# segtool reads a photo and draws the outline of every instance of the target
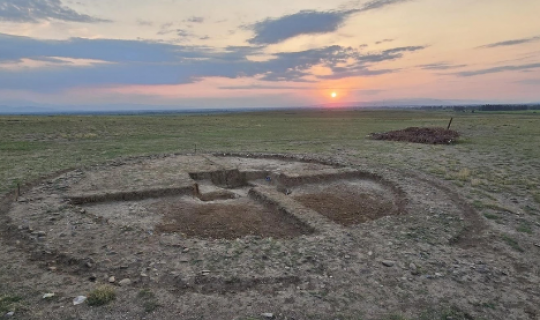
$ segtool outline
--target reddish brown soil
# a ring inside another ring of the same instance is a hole
[[[334,221],[344,226],[349,226],[377,219],[384,216],[397,214],[397,211],[392,202],[378,195],[369,194],[334,193],[323,192],[321,193],[294,195],[294,199],[300,202],[305,206],[316,211]]]
[[[450,144],[455,142],[459,136],[459,133],[455,131],[436,127],[428,128],[430,127],[411,127],[402,130],[392,131],[384,133],[375,133],[371,134],[371,137],[376,140],[402,141],[407,142],[431,144]]]
[[[156,231],[164,233],[181,232],[187,237],[219,239],[217,238],[234,239],[249,236],[254,236],[278,238],[292,238],[309,233],[309,229],[291,216],[267,208],[248,199],[239,199],[226,202],[213,203],[166,202],[158,204],[156,210],[165,214],[164,223],[157,226]]]

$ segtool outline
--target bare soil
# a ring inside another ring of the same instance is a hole
[[[375,133],[371,134],[371,137],[376,140],[383,140],[396,141],[431,144],[450,144],[456,142],[459,136],[459,132],[452,130],[448,130],[444,128],[434,127],[410,127],[410,128],[382,133]]]
[[[17,307],[15,317],[21,319],[257,319],[269,311],[277,319],[392,319],[396,313],[418,318],[420,309],[433,311],[426,319],[537,319],[540,315],[540,277],[537,249],[532,241],[501,242],[498,235],[462,194],[450,183],[417,172],[365,165],[355,156],[332,159],[298,156],[273,155],[179,156],[139,158],[77,170],[63,172],[22,188],[20,195],[11,194],[0,201],[1,237],[0,256],[9,263],[0,263],[0,277],[24,295],[27,304]],[[107,307],[73,306],[72,298],[87,294],[103,282],[115,287],[117,299]],[[55,293],[55,299],[42,299],[44,293]]]
[[[166,233],[181,232],[185,237],[235,239],[247,236],[255,236],[277,238],[291,238],[310,233],[307,228],[287,215],[267,208],[263,205],[246,198],[241,199],[200,204],[189,200],[179,201],[167,201],[156,204],[154,210],[164,215],[163,222],[156,226],[156,231]]]

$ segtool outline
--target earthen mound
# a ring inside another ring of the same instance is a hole
[[[400,141],[417,143],[434,144],[451,144],[456,142],[460,134],[456,131],[438,127],[410,127],[405,129],[381,133],[374,133],[370,135],[371,138],[377,140]]]

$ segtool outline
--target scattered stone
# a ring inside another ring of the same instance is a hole
[[[49,299],[54,297],[55,295],[55,293],[47,293],[43,295],[43,299]]]
[[[210,274],[210,270],[202,270],[201,274],[204,276],[206,276]]]
[[[143,273],[140,274],[141,277],[148,277],[148,275],[147,274],[143,272]]]
[[[93,266],[94,265],[90,262],[86,262],[85,265],[87,268],[92,268]]]
[[[128,286],[133,282],[128,278],[121,280],[119,283],[120,286]]]
[[[86,211],[83,207],[81,210],[80,208],[80,213],[83,214],[87,213],[86,212]]]
[[[534,245],[537,247],[540,247],[540,244],[535,243]]]
[[[352,258],[351,257],[350,255],[345,255],[344,258],[348,260]]]
[[[76,297],[73,301],[73,305],[79,305],[83,303],[87,300],[87,297],[83,296],[80,296]]]
[[[108,278],[108,282],[111,283],[115,283],[116,280],[114,276],[112,276]]]
[[[52,272],[56,271],[57,269],[58,268],[54,266],[50,266],[49,268],[48,266],[48,270]]]
[[[186,247],[187,248],[184,248],[183,252],[185,253],[189,252],[190,249]]]
[[[382,264],[387,267],[393,267],[395,264],[395,262],[390,260],[386,260],[382,261]]]
[[[46,236],[46,232],[44,231],[37,231],[36,235],[39,237],[44,237]]]
[[[97,280],[97,276],[96,275],[93,275],[89,276],[88,280],[92,282],[95,282]]]
[[[13,317],[14,313],[15,312],[9,312],[5,314],[6,319],[7,318],[9,318]]]
[[[261,316],[267,319],[272,319],[274,318],[274,314],[272,313],[262,313]]]

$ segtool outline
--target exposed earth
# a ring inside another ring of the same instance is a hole
[[[137,158],[59,173],[8,195],[1,204],[3,255],[13,266],[13,274],[24,287],[34,287],[36,291],[55,293],[54,299],[38,299],[39,314],[21,311],[13,318],[64,319],[382,319],[396,312],[416,316],[418,310],[425,310],[426,319],[540,319],[539,273],[534,271],[540,258],[533,254],[525,261],[509,246],[490,240],[494,235],[483,219],[452,185],[417,172],[364,165],[352,157],[338,159],[277,155],[224,155],[174,155]],[[107,307],[73,306],[72,300],[103,283],[116,287],[117,299]],[[535,250],[533,242],[524,249]]]
[[[410,127],[405,129],[381,133],[374,133],[370,135],[372,139],[379,140],[396,141],[431,144],[451,144],[456,142],[460,135],[457,131],[438,127]]]

